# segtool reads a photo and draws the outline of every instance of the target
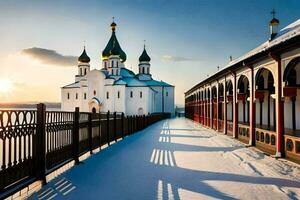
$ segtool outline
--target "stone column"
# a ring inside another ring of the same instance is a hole
[[[224,103],[224,115],[223,120],[224,118],[224,124],[223,122],[224,126],[223,128],[224,130],[224,134],[227,134],[227,94],[226,90],[227,88],[226,75],[225,77],[225,83],[223,89],[224,87],[223,95],[224,93],[223,105]]]
[[[233,94],[233,110],[234,114],[233,119],[233,137],[236,138],[237,138],[238,134],[238,111],[237,94],[237,87],[236,78],[236,74],[234,71],[233,91],[234,89]]]
[[[278,157],[283,157],[284,155],[284,117],[283,106],[284,106],[282,98],[282,81],[281,70],[282,72],[281,63],[281,59],[279,55],[276,55],[272,53],[270,53],[270,55],[275,61],[276,66],[277,64],[277,71],[276,94],[276,104],[277,118],[276,129],[277,135],[276,154],[275,156]]]
[[[255,86],[254,71],[253,66],[250,66],[251,71],[250,84],[250,103],[249,101],[250,109],[250,115],[249,113],[250,119],[250,126],[249,135],[250,133],[249,145],[254,146],[255,144],[255,120],[256,112],[255,114],[256,109],[255,102]]]

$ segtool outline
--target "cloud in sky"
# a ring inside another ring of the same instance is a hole
[[[162,58],[162,60],[167,61],[178,62],[182,62],[195,61],[195,59],[184,57],[178,56],[164,55]]]
[[[77,57],[75,56],[63,55],[59,53],[54,50],[41,48],[35,47],[31,48],[21,50],[23,54],[28,55],[38,60],[44,64],[46,64],[58,66],[66,66],[64,67],[72,66],[76,65],[77,61]]]

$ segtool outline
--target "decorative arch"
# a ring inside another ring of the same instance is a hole
[[[244,75],[241,75],[238,80],[238,85],[239,93],[244,94],[250,95],[248,94],[249,92],[249,82],[248,78]]]
[[[226,91],[228,94],[229,95],[233,95],[233,85],[231,80],[230,80],[226,82]]]
[[[287,86],[298,86],[297,81],[297,74],[295,68],[300,62],[300,57],[297,57],[293,59],[289,62],[284,71],[283,78],[283,80]]]
[[[98,98],[94,97],[88,102],[89,107],[89,111],[94,113],[99,112],[100,112],[102,105],[102,103]]]
[[[217,90],[216,86],[213,86],[212,89],[212,98],[216,98],[217,96]]]
[[[255,76],[255,81],[256,89],[259,90],[267,90],[272,94],[276,93],[275,92],[274,79],[273,73],[268,69],[266,68],[262,68],[258,70]]]
[[[218,86],[219,96],[222,97],[224,96],[224,87],[223,83],[219,83]]]

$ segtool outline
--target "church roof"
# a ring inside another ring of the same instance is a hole
[[[125,62],[127,58],[126,54],[125,53],[122,49],[117,39],[115,31],[116,24],[113,21],[114,25],[112,23],[112,34],[109,41],[106,46],[102,53],[102,57],[104,58],[108,58],[113,52],[113,55],[119,55],[121,59],[122,62]]]
[[[300,36],[300,19],[299,19],[280,30],[272,40],[269,40],[263,43],[254,49],[250,51],[236,59],[233,60],[227,65],[216,73],[200,82],[200,83],[194,86],[194,87],[184,93],[188,93],[192,91],[199,85],[201,85],[212,78],[221,74],[228,70],[228,68],[234,67],[246,60],[251,58],[261,53],[267,52],[268,51],[272,48],[276,47],[292,39]]]
[[[80,83],[78,82],[74,82],[76,83],[69,84],[65,86],[61,87],[64,88],[80,88]]]
[[[146,51],[145,47],[144,45],[144,49],[140,57],[139,56],[139,61],[142,62],[150,62],[151,58],[149,56]]]
[[[78,61],[86,63],[89,63],[90,61],[90,59],[86,52],[85,47],[84,48],[84,49],[82,53],[78,58]]]

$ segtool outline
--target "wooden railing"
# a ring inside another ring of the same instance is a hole
[[[37,180],[45,181],[45,176],[63,165],[68,161],[75,160],[75,163],[79,163],[79,157],[90,150],[91,154],[93,150],[104,145],[108,145],[136,132],[160,120],[171,117],[169,113],[158,113],[145,116],[126,116],[122,113],[96,113],[96,114],[81,112],[76,108],[75,112],[47,111],[44,104],[38,104],[37,110],[0,110],[0,193],[0,199],[5,198],[25,186]]]
[[[218,131],[220,132],[224,132],[224,120],[220,119],[218,121]]]
[[[272,131],[273,130],[268,130],[264,127],[256,127],[255,130],[255,132],[256,146],[260,149],[270,154],[274,155],[276,152],[276,132]]]
[[[233,134],[233,122],[231,121],[227,121],[227,135],[228,135],[232,136]]]
[[[239,123],[238,126],[238,140],[239,140],[247,144],[249,143],[250,135],[250,129],[249,124],[247,124]]]
[[[300,164],[300,132],[299,130],[295,130],[285,129],[285,134],[284,138],[285,144],[285,153],[286,157]]]

